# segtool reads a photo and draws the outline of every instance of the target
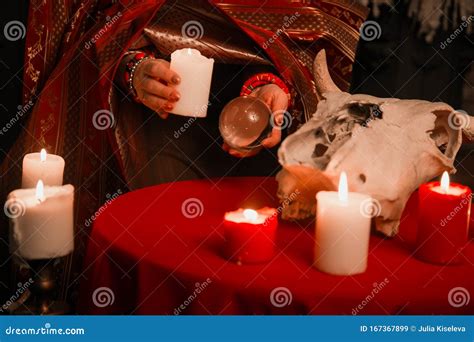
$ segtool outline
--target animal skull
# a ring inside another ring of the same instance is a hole
[[[279,184],[278,197],[284,203],[282,215],[284,219],[304,219],[315,214],[315,194],[322,190],[335,190],[341,171],[347,171],[350,190],[371,195],[375,203],[373,216],[377,230],[389,236],[396,235],[404,206],[412,193],[419,185],[440,175],[445,171],[455,173],[453,162],[462,140],[462,132],[472,139],[474,132],[474,126],[467,115],[455,111],[446,103],[435,103],[419,100],[402,100],[394,98],[379,98],[362,94],[353,95],[340,91],[329,77],[324,49],[316,56],[314,67],[316,88],[322,99],[311,119],[284,140],[278,152],[279,160],[283,168],[276,177]],[[367,211],[367,207],[360,210]]]

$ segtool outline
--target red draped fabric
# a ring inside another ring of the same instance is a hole
[[[278,207],[277,183],[273,177],[230,178],[188,181],[157,185],[129,193],[110,203],[95,222],[84,264],[84,276],[81,286],[79,312],[83,314],[141,314],[244,315],[279,314],[303,315],[312,314],[379,315],[440,314],[474,314],[474,302],[465,301],[465,305],[454,305],[452,298],[453,289],[461,288],[468,293],[474,291],[474,243],[468,242],[460,255],[460,264],[448,266],[422,262],[414,257],[418,211],[418,193],[414,194],[408,202],[402,217],[399,235],[392,239],[371,235],[367,270],[361,274],[350,276],[337,276],[325,274],[312,267],[315,242],[314,221],[291,222],[279,220],[276,236],[276,256],[267,262],[256,264],[239,264],[229,260],[226,253],[223,221],[224,213],[240,208]],[[185,202],[194,204],[195,211],[186,212]],[[275,293],[281,294],[278,302]]]

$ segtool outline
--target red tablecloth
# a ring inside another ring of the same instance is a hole
[[[299,224],[280,221],[277,235],[278,255],[268,264],[240,266],[221,257],[223,244],[222,221],[224,212],[243,207],[279,206],[275,197],[277,185],[273,178],[228,178],[213,181],[190,181],[159,185],[122,195],[107,206],[95,220],[85,263],[79,303],[79,313],[93,314],[133,313],[138,314],[463,314],[474,313],[474,301],[469,298],[474,292],[474,243],[470,242],[464,251],[464,264],[457,266],[438,266],[422,262],[411,256],[416,224],[416,198],[412,197],[403,216],[400,235],[393,239],[386,239],[376,236],[371,236],[368,272],[360,275],[344,277],[324,274],[311,267],[313,248],[314,222]],[[182,206],[185,201],[197,203],[197,213],[189,212],[183,216]]]

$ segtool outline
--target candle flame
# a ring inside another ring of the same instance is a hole
[[[252,209],[245,209],[243,212],[244,217],[249,220],[252,221],[256,221],[258,217],[258,212]]]
[[[41,149],[40,154],[40,160],[41,162],[45,162],[46,160],[47,154],[45,149],[43,149],[45,148]]]
[[[448,193],[450,184],[450,181],[448,173],[445,171],[442,176],[441,181],[441,189],[446,193]]]
[[[339,181],[339,187],[338,192],[339,200],[342,202],[347,203],[348,201],[348,188],[347,175],[345,172],[341,172],[340,178]]]
[[[39,202],[40,202],[44,201],[45,197],[44,196],[44,185],[42,180],[39,180],[36,187],[36,197]]]

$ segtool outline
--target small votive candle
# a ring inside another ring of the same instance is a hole
[[[225,214],[224,221],[225,251],[226,256],[231,260],[240,263],[259,263],[271,260],[275,256],[276,238],[276,229],[278,224],[277,213],[276,209],[266,207],[257,210],[249,209],[239,209]]]

